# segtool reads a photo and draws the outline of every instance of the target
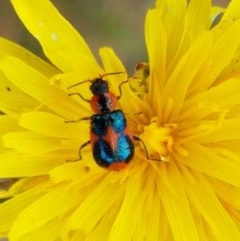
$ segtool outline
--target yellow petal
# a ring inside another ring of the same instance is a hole
[[[240,141],[238,138],[237,140],[235,139],[236,140],[224,141],[218,142],[217,145],[219,148],[223,148],[223,150],[230,150],[228,151],[232,152],[236,154],[239,153],[240,155],[239,151],[240,151],[239,147],[240,145]]]
[[[167,73],[170,73],[174,66],[172,63],[174,59],[180,44],[183,32],[186,14],[187,5],[187,1],[183,0],[167,0],[165,1],[159,0],[156,1],[156,6],[161,12],[163,20],[164,29],[166,33],[167,37],[167,56],[166,63]],[[160,64],[162,63],[157,63]]]
[[[8,183],[5,185],[9,184],[9,186],[4,188],[5,187],[0,187],[5,189],[0,189],[0,198],[13,198],[13,197],[30,189],[41,183],[45,183],[47,185],[49,178],[47,175],[43,175],[39,176],[33,177],[13,178],[8,178],[3,180],[8,180]]]
[[[240,234],[237,228],[232,219],[228,214],[222,205],[206,180],[203,175],[196,173],[195,172],[194,177],[195,181],[191,180],[183,179],[186,190],[192,203],[199,211],[211,228],[213,233],[217,238],[217,240],[225,241],[228,240],[238,240]]]
[[[50,170],[59,165],[66,162],[71,158],[73,158],[73,154],[65,152],[56,152],[44,153],[43,155],[37,154],[36,155],[32,154],[21,154],[17,152],[7,152],[0,154],[0,178],[16,177],[33,176],[47,174]]]
[[[6,77],[2,71],[0,71],[0,76],[1,80],[0,85],[0,90],[3,91],[7,91],[9,92],[13,90],[13,84],[11,84],[10,80]],[[17,89],[16,87],[15,89]]]
[[[139,218],[133,236],[132,240],[144,240],[147,236],[149,240],[171,240],[167,238],[167,229],[169,232],[169,227],[166,217],[165,212],[160,201],[161,199],[159,192],[157,192],[155,188],[159,181],[159,176],[153,174],[157,173],[153,173],[151,169],[145,184],[146,194],[146,198],[144,204],[144,208],[142,210],[141,218]],[[154,207],[154,212],[153,210],[151,207]]]
[[[51,178],[54,182],[55,183],[71,180],[75,180],[81,177],[81,185],[79,182],[79,186],[82,185],[87,185],[91,182],[92,182],[104,174],[105,172],[104,170],[98,167],[93,158],[92,155],[89,150],[85,152],[83,149],[82,153],[83,159],[75,162],[69,162],[65,164],[59,166],[50,171],[49,174]]]
[[[162,22],[162,18],[160,10],[156,9],[154,10],[149,10],[146,17],[145,28],[145,33],[146,43],[148,51],[150,67],[150,74],[158,76],[157,83],[152,83],[153,85],[158,86],[161,88],[164,86],[165,82],[165,71],[167,44],[167,36]]]
[[[199,0],[191,0],[188,5],[186,17],[185,28],[185,30],[188,36],[193,41],[195,40],[202,31],[206,30],[207,24],[209,23],[210,17],[209,19],[211,7],[211,0],[203,0],[205,1]]]
[[[79,104],[71,98],[69,98],[65,92],[57,87],[49,84],[49,79],[45,77],[42,73],[38,72],[23,62],[17,59],[9,57],[0,62],[0,67],[4,73],[17,87],[42,103],[42,104],[47,106],[60,115],[70,120],[78,119],[77,113],[83,113],[83,111],[89,109],[87,105],[80,106],[86,102],[82,102]]]
[[[195,96],[186,100],[180,114],[176,120],[179,122],[183,122],[190,119],[195,121],[203,118],[216,112],[226,109],[228,110],[239,103],[240,103],[240,96],[236,90],[236,89],[240,89],[240,83],[239,79],[229,79],[229,80],[209,89],[209,90],[202,92]],[[197,112],[196,110],[197,107]]]
[[[156,101],[161,95],[161,91],[166,82],[165,71],[166,66],[167,37],[162,21],[161,14],[160,10],[157,9],[153,10],[149,10],[146,17],[145,26],[145,35],[146,43],[148,50],[150,69],[149,93],[148,98],[149,103],[153,106],[153,111],[160,116],[162,115],[162,107],[161,105],[162,101]]]
[[[166,84],[162,93],[163,106],[166,106],[168,98],[174,99],[174,107],[170,116],[170,121],[163,117],[163,121],[164,123],[173,121],[178,114],[183,104],[183,102],[186,97],[189,86],[193,80],[195,75],[206,58],[208,54],[208,52],[211,48],[213,39],[211,33],[206,33],[200,36],[191,47],[190,49],[184,56],[176,67],[174,71]],[[178,90],[177,92],[172,90]],[[204,49],[206,51],[201,51]]]
[[[128,181],[126,188],[126,192],[118,214],[116,218],[113,222],[111,232],[110,230],[109,240],[114,240],[118,241],[123,240],[129,241],[132,240],[132,236],[134,231],[134,227],[135,227],[138,221],[142,216],[142,210],[144,207],[144,201],[146,198],[147,193],[147,189],[145,190],[142,189],[144,184],[143,183],[144,180],[141,178],[141,174],[136,174],[135,172]],[[128,222],[125,221],[128,220]],[[131,223],[131,225],[128,224]],[[137,204],[136,202],[137,199]]]
[[[125,184],[120,186],[117,192],[114,191],[116,187],[114,183],[114,185],[110,185],[110,181],[111,177],[107,176],[104,181],[103,179],[100,184],[94,187],[93,191],[86,197],[80,205],[73,213],[66,224],[69,230],[75,230],[79,229],[85,232],[88,232],[92,230],[106,213],[121,199],[124,189]],[[119,209],[118,204],[115,208]],[[104,201],[109,200],[107,203]],[[114,196],[111,194],[114,193]]]
[[[31,241],[36,240],[40,241],[55,240],[60,236],[59,233],[59,229],[60,231],[63,224],[63,221],[56,218],[57,219],[53,219],[44,225],[29,233],[21,238],[20,240],[25,241]],[[17,240],[19,240],[18,238]]]
[[[84,65],[84,58],[90,58],[94,63],[97,69],[98,66],[89,48],[84,40],[77,32],[59,13],[51,3],[50,1],[38,0],[34,1],[22,0],[11,0],[12,3],[16,11],[23,22],[27,28],[40,42],[43,48],[45,53],[50,60],[59,68],[63,71],[69,72],[70,71],[77,71],[75,64],[73,67],[72,62],[65,61],[64,54],[72,54],[77,53],[76,62],[80,65]],[[39,6],[42,9],[39,12]],[[81,56],[83,56],[82,60]]]
[[[0,133],[1,137],[2,135],[11,131],[16,131],[21,130],[21,127],[18,126],[18,122],[14,119],[11,117],[7,115],[0,115]]]
[[[20,125],[30,130],[34,131],[43,135],[54,137],[71,138],[77,138],[81,139],[89,138],[89,132],[87,131],[90,127],[88,126],[90,125],[88,120],[84,120],[76,123],[65,123],[64,120],[56,115],[50,113],[44,112],[40,112],[35,111],[37,112],[32,112],[26,113],[21,115],[20,121]]]
[[[6,114],[7,114],[13,117],[18,118],[21,113],[31,111],[35,109],[36,107],[40,105],[40,103],[36,100],[24,94],[15,93],[15,92],[4,91],[0,91],[0,94],[2,99],[0,103],[0,110]]]
[[[210,183],[212,187],[219,197],[227,203],[236,208],[236,210],[240,210],[240,188],[233,187],[232,185],[229,185],[218,180],[211,178],[209,183]]]
[[[18,45],[6,39],[2,38],[0,38],[0,59],[2,59],[9,55],[19,59],[23,61],[33,68],[35,68],[37,71],[42,72],[48,77],[50,77],[60,72],[54,67],[29,51]]]
[[[9,240],[17,240],[23,236],[33,231],[57,217],[61,217],[68,209],[73,207],[77,203],[79,196],[79,192],[72,192],[72,188],[64,188],[64,186],[59,186],[40,198],[35,202],[25,208],[17,218],[15,223],[12,228],[9,234]],[[41,215],[38,214],[41,213]]]
[[[127,75],[126,70],[121,61],[116,55],[112,49],[107,47],[105,47],[100,49],[99,53],[103,63],[106,74],[108,73],[123,72],[115,75],[111,75],[110,74],[109,79],[111,79],[111,88],[113,92],[118,94],[119,88],[118,90],[119,83],[120,85],[123,81],[127,80]],[[107,74],[104,78],[108,78]]]
[[[200,138],[197,140],[203,143],[209,143],[221,141],[230,140],[236,140],[240,139],[240,118],[238,119],[230,119],[224,120],[222,124],[217,130],[206,136],[202,138]],[[213,121],[209,121],[207,124],[207,125],[211,125],[212,124],[211,122]]]
[[[162,201],[164,209],[170,225],[174,239],[175,240],[183,241],[190,240],[198,240],[197,227],[194,222],[192,217],[188,200],[186,195],[185,190],[182,179],[183,179],[182,175],[179,171],[175,164],[172,162],[167,164],[167,171],[168,185],[172,188],[169,189],[164,185],[161,184],[157,186],[158,191]],[[170,189],[174,190],[174,193],[171,193]]]
[[[240,2],[237,0],[232,0],[231,2],[230,0],[228,7],[227,7],[225,12],[222,18],[221,22],[230,22],[232,21],[240,18],[240,11],[239,13],[240,6]]]
[[[19,214],[25,207],[29,205],[36,200],[42,195],[43,185],[38,185],[36,186],[30,190],[17,195],[17,196],[13,198],[8,200],[8,201],[1,204],[0,207],[1,218],[0,221],[0,233],[3,232],[7,232],[11,227]]]
[[[115,218],[116,217],[119,210],[116,208],[112,208],[102,217],[101,221],[101,225],[97,225],[94,229],[92,233],[91,231],[87,236],[86,239],[82,239],[78,237],[79,238],[74,239],[74,241],[82,240],[91,241],[99,241],[99,237],[101,237],[101,241],[106,240],[110,240],[107,238],[109,234],[110,228],[112,225],[112,223]]]
[[[103,63],[106,73],[122,72],[124,73],[114,75],[111,77],[113,77],[117,80],[122,81],[126,80],[127,76],[126,70],[125,67],[112,48],[108,47],[103,47],[99,49],[99,54]]]
[[[47,136],[43,136],[33,132],[27,131],[20,131],[18,132],[8,132],[10,133],[4,135],[3,138],[4,146],[8,148],[12,148],[20,152],[21,153],[47,153],[53,151],[64,149],[65,149],[69,146],[65,145],[64,144],[64,140]]]
[[[239,176],[240,170],[239,159],[233,156],[229,156],[225,157],[222,152],[222,155],[216,153],[216,149],[212,149],[209,147],[205,147],[196,143],[188,142],[186,145],[185,149],[188,149],[189,155],[185,157],[180,156],[176,155],[175,158],[178,161],[199,172],[202,172],[208,175],[216,178],[233,185],[233,186],[240,187],[240,181]]]
[[[239,34],[240,22],[235,22],[237,23],[232,24],[229,28],[224,31],[220,37],[215,40],[215,43],[211,50],[208,51],[204,49],[204,51],[208,52],[208,56],[200,68],[199,68],[197,77],[193,87],[195,93],[199,93],[200,91],[207,90],[216,80],[218,76],[229,63],[235,56],[235,52],[236,52],[240,44],[240,32]]]
[[[95,59],[88,57],[90,56],[83,55],[80,51],[80,53],[76,52],[72,52],[58,51],[60,52],[55,52],[51,54],[51,59],[50,59],[53,63],[57,65],[56,62],[58,62],[59,67],[63,72],[68,73],[73,73],[71,72],[77,73],[78,77],[76,80],[77,81],[81,80],[90,79],[97,77],[104,72],[100,66],[96,63]]]

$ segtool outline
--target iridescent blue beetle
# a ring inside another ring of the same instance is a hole
[[[109,81],[103,80],[103,76],[101,76],[92,80],[87,80],[68,87],[68,89],[86,82],[91,82],[90,89],[93,95],[90,100],[85,99],[80,93],[72,93],[68,95],[78,95],[85,101],[89,102],[95,114],[90,117],[80,119],[82,120],[86,120],[90,119],[90,140],[80,146],[79,151],[79,159],[82,159],[81,151],[86,145],[91,144],[93,157],[99,166],[110,170],[119,171],[125,168],[126,166],[131,160],[134,155],[134,150],[133,137],[130,132],[127,123],[124,113],[120,109],[115,110],[117,100],[121,97],[122,92],[121,89],[121,85],[129,81],[122,82],[119,86],[120,95],[118,97],[109,91]],[[116,73],[111,73],[106,75],[122,73],[118,72]]]
[[[124,113],[120,109],[115,109],[117,100],[121,98],[122,93],[121,86],[129,81],[122,82],[119,86],[119,96],[114,95],[112,92],[109,92],[109,82],[102,78],[107,75],[119,74],[123,72],[117,72],[115,73],[109,73],[92,80],[88,80],[69,86],[68,89],[87,82],[91,82],[90,89],[93,95],[90,100],[86,99],[79,93],[72,93],[68,96],[77,95],[82,99],[90,104],[92,109],[95,114],[90,117],[83,118],[80,120],[90,120],[90,140],[80,146],[79,151],[79,159],[82,159],[81,150],[87,145],[91,144],[93,157],[99,166],[110,170],[119,171],[125,168],[134,156],[134,147],[133,140],[140,141],[145,151],[147,159],[158,160],[158,159],[149,158],[147,150],[143,141],[139,138],[132,135],[128,127]],[[66,121],[69,122],[76,122],[74,121]]]

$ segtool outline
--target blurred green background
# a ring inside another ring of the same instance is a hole
[[[106,46],[112,47],[123,62],[131,75],[137,62],[147,60],[144,36],[144,22],[146,11],[154,6],[155,0],[123,0],[119,1],[109,0],[90,0],[86,1],[74,0],[52,0],[53,3],[63,15],[83,36],[96,56],[98,56],[98,51],[99,47]],[[35,53],[44,58],[41,48],[37,41],[29,34],[20,21],[14,11],[9,0],[0,0],[0,36],[4,37],[18,43]],[[231,0],[216,0],[212,1],[217,5],[226,6]]]

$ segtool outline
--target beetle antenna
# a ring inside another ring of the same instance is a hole
[[[86,81],[79,82],[68,87],[66,88],[69,89],[82,84],[87,82],[91,82],[91,80],[84,80]]]
[[[121,97],[122,95],[122,88],[121,88],[123,84],[128,83],[128,80],[124,81],[119,85],[119,96],[117,96],[118,101]]]
[[[102,75],[99,76],[102,78],[109,75],[114,75],[126,73],[127,72],[122,71],[120,72],[116,72],[106,73]]]

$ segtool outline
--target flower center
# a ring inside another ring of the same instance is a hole
[[[163,161],[168,161],[171,154],[174,140],[174,131],[176,128],[176,124],[168,124],[161,126],[158,122],[157,117],[156,117],[152,119],[150,124],[146,126],[146,125],[141,127],[142,131],[142,133],[138,136],[142,139],[146,146],[146,148],[150,156],[156,158],[156,156],[160,156],[158,157]]]

